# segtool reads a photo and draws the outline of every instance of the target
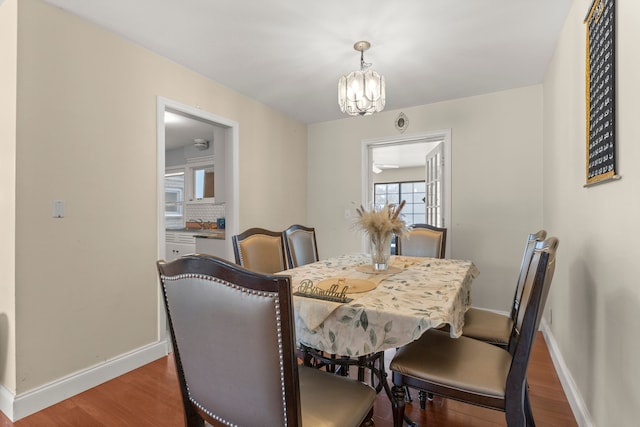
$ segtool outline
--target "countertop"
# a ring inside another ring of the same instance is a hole
[[[177,232],[181,233],[190,234],[197,238],[222,239],[223,241],[226,237],[225,229],[191,229],[183,228],[181,229],[166,229],[167,232]]]

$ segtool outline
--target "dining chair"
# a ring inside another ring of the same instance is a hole
[[[205,255],[189,255],[170,262],[158,261],[157,265],[173,346],[175,361],[185,414],[185,425],[189,427],[203,427],[205,421],[213,425],[274,426],[372,426],[373,406],[376,394],[371,387],[361,382],[297,364],[295,331],[290,276],[256,273],[217,257]]]
[[[518,313],[507,349],[467,337],[453,338],[445,331],[434,329],[427,330],[419,339],[399,349],[390,363],[392,373],[394,426],[401,427],[404,415],[405,387],[409,386],[428,393],[505,412],[507,427],[535,426],[529,399],[527,377],[527,369],[531,350],[542,315],[555,268],[555,256],[559,239],[552,237],[542,242],[537,242],[526,276],[523,293],[527,295],[526,304]]]
[[[268,230],[261,228],[250,228],[239,234],[232,236],[232,240],[236,264],[240,265],[252,271],[267,274],[271,274],[282,271],[287,269],[287,263],[285,253],[282,233]]]
[[[411,256],[441,258],[445,258],[445,254],[447,233],[447,229],[425,224],[413,224],[410,228],[408,232],[398,238],[397,243],[397,255]]]
[[[464,325],[462,334],[467,337],[473,338],[506,348],[509,342],[513,325],[517,315],[518,310],[521,305],[526,305],[526,301],[522,301],[522,297],[523,289],[530,262],[534,252],[535,245],[545,239],[547,234],[545,230],[541,230],[533,234],[529,234],[526,243],[513,300],[510,309],[509,315],[507,315],[484,309],[472,307],[465,313]]]
[[[319,261],[316,237],[315,228],[308,227],[297,224],[296,223],[283,231],[283,237],[289,268],[293,268]]]

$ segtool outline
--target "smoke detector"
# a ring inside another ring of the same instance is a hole
[[[205,139],[199,138],[195,139],[194,140],[194,145],[197,149],[202,150],[204,150],[208,148],[209,146],[209,141]]]

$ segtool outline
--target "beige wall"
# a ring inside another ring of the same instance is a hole
[[[475,305],[507,311],[513,293],[526,236],[542,227],[542,164],[542,86],[533,86],[513,90],[410,108],[401,110],[409,117],[410,125],[405,134],[398,134],[393,121],[400,111],[386,111],[372,116],[350,118],[310,125],[308,132],[308,200],[309,224],[318,228],[319,256],[325,257],[361,250],[361,235],[352,228],[352,221],[344,218],[345,209],[353,209],[361,203],[361,142],[365,140],[452,129],[452,223],[450,227],[451,257],[474,260],[481,273],[473,285]]]
[[[157,250],[156,96],[162,96],[240,123],[240,230],[256,225],[279,230],[292,223],[306,221],[306,127],[258,103],[39,0],[21,0],[18,11],[17,214],[16,228],[17,394],[108,360],[157,340],[158,289],[155,266]],[[53,199],[63,199],[67,205],[65,219],[51,218]]]
[[[640,342],[637,338],[640,327],[640,290],[637,265],[640,254],[638,243],[640,231],[640,139],[638,95],[640,91],[640,60],[637,43],[640,38],[640,1],[617,1],[617,144],[619,181],[583,188],[585,181],[585,29],[583,22],[592,0],[574,0],[573,4],[544,83],[544,225],[560,238],[557,268],[550,296],[550,305],[553,310],[552,331],[595,426],[624,426],[637,425],[637,404],[640,400],[640,369],[637,364]]]
[[[10,391],[15,393],[15,215],[16,207],[15,203],[16,115],[17,19],[17,0],[8,0],[0,4],[0,187],[0,252],[0,383]]]

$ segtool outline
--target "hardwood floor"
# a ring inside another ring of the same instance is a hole
[[[172,357],[167,356],[23,419],[13,423],[0,413],[0,427],[110,427],[114,426],[157,427],[183,426],[183,415],[179,390]],[[539,332],[532,353],[528,376],[533,413],[538,427],[567,426],[578,426],[560,384],[542,335]],[[422,426],[485,427],[506,426],[504,413],[435,397],[424,412],[419,409],[416,392],[414,390],[415,405],[407,404],[407,414]],[[374,420],[377,427],[392,427],[391,407],[383,391],[377,398],[374,409]]]

